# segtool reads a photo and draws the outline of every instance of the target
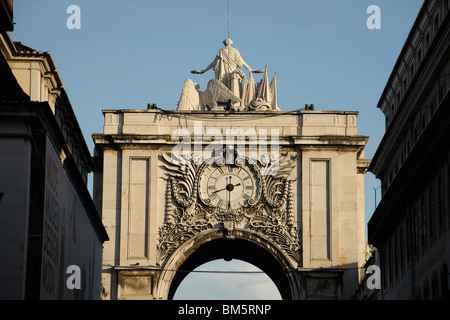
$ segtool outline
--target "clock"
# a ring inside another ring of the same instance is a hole
[[[202,197],[206,199],[205,203],[223,210],[235,210],[243,207],[247,207],[256,203],[259,191],[259,186],[257,180],[249,167],[245,165],[224,165],[222,166],[211,166],[202,180],[201,191]]]

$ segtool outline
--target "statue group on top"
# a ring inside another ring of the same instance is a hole
[[[202,74],[213,68],[215,74],[215,79],[210,80],[205,91],[200,91],[199,85],[190,79],[185,80],[182,91],[177,110],[215,110],[219,111],[224,110],[249,111],[279,111],[277,104],[276,72],[269,83],[267,72],[268,67],[266,65],[265,70],[254,70],[245,62],[236,48],[232,47],[233,41],[228,38],[223,41],[224,47],[220,49],[215,58],[204,70],[192,70],[191,73],[196,74]],[[252,73],[264,73],[263,79],[256,84]],[[238,68],[246,68],[249,72],[249,79],[247,79],[244,72]]]

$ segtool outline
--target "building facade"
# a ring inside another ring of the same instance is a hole
[[[94,165],[71,105],[49,53],[36,51],[20,43],[13,43],[7,33],[1,33],[0,39],[0,196],[0,299],[99,299],[101,290],[101,275],[102,245],[108,238],[99,213],[87,189],[87,174],[92,171]]]
[[[357,135],[356,112],[304,110],[300,111],[279,111],[171,110],[144,109],[139,110],[104,110],[105,123],[103,133],[93,135],[96,147],[95,199],[101,207],[103,222],[111,240],[104,245],[102,281],[105,299],[171,299],[188,271],[211,260],[236,258],[254,264],[270,276],[278,288],[283,299],[351,299],[363,275],[362,268],[365,262],[364,176],[370,160],[364,159],[364,150],[368,137]],[[270,174],[272,160],[278,163],[277,169]]]
[[[368,224],[368,235],[369,243],[377,248],[380,260],[382,287],[380,299],[436,299],[449,298],[449,273],[448,268],[450,261],[450,150],[449,146],[450,128],[450,26],[449,1],[426,0],[421,8],[379,101],[378,106],[386,117],[386,131],[369,168],[381,181],[382,198]]]

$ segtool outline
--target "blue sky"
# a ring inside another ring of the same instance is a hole
[[[213,74],[212,70],[203,75],[191,75],[190,70],[204,68],[211,62],[227,35],[227,0],[127,0],[23,0],[14,2],[15,31],[9,34],[12,39],[40,51],[50,51],[69,97],[90,150],[94,150],[91,133],[101,133],[104,120],[101,109],[145,109],[148,103],[155,103],[162,109],[176,109],[184,80],[190,78],[199,83],[202,91]],[[282,110],[297,110],[312,102],[318,110],[355,110],[360,112],[357,122],[359,134],[371,136],[365,152],[366,159],[372,157],[384,133],[384,117],[376,105],[419,10],[424,0],[280,0],[274,1],[230,0],[230,35],[245,61],[254,69],[262,69],[268,64],[270,78],[277,70],[278,104]],[[366,176],[366,222],[370,217],[374,209],[374,189],[381,184],[369,172]],[[81,30],[69,30],[65,24],[70,15],[65,12],[69,5],[78,5],[81,10]],[[381,10],[381,29],[369,30],[365,23],[370,16],[366,11],[370,5],[378,5]],[[209,293],[208,289],[199,287],[207,277],[201,274],[191,274],[184,280],[194,276],[197,291]],[[237,290],[249,298],[256,297],[250,280],[247,288]],[[211,262],[211,268],[233,268],[230,264]],[[242,264],[236,264],[235,268],[247,268]],[[187,287],[184,297],[191,297]],[[215,290],[216,297],[220,298],[219,290]]]

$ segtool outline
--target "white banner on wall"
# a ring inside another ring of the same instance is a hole
[[[60,159],[51,142],[47,136],[46,152],[45,195],[43,237],[40,299],[99,299],[101,286],[101,262],[102,246],[95,233],[77,193],[66,173]],[[73,274],[67,270],[72,265],[78,266],[80,271],[80,288],[76,289],[67,287],[67,279]]]

